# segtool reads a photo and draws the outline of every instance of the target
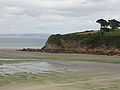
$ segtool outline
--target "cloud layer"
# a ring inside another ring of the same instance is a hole
[[[120,12],[120,5],[119,7],[120,0],[3,0],[1,1],[0,2],[0,33],[64,33],[80,31],[91,29],[98,29],[99,27],[99,25],[95,23],[96,20],[100,18],[110,19],[113,18],[120,20],[120,16],[119,18]]]

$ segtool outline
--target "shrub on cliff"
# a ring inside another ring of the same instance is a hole
[[[68,41],[73,40],[77,42],[80,42],[81,47],[82,46],[86,46],[92,48],[93,48],[104,45],[107,46],[114,46],[118,48],[120,48],[120,30],[119,29],[112,32],[104,32],[104,34],[100,34],[100,33],[99,31],[95,33],[89,33],[85,34],[81,33],[74,33],[62,35],[59,34],[50,36],[48,40],[48,43],[52,43],[58,45],[58,46],[62,45],[61,40]]]

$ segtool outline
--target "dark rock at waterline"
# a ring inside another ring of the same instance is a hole
[[[34,52],[40,52],[41,50],[42,49],[38,49],[26,48],[22,48],[24,49],[20,49],[19,51],[23,51]]]

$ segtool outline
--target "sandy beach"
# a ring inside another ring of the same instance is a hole
[[[18,50],[20,49],[0,49],[0,57],[36,57],[40,58],[38,57],[43,58],[41,57],[45,58],[43,57],[48,58],[73,58],[88,59],[107,59],[116,60],[120,60],[120,56],[115,56],[117,55],[112,56],[102,55],[86,54],[82,54],[70,53],[48,53],[34,52],[20,51]]]
[[[0,90],[119,90],[120,88],[120,66],[119,64],[109,63],[90,62],[84,61],[67,61],[67,62],[63,60],[58,62],[58,60],[57,59],[53,59],[53,61],[49,62],[45,59],[44,60],[39,62],[34,59],[31,61],[33,59],[27,59],[28,61],[25,61],[25,60],[21,58],[18,60],[26,62],[12,62],[18,59],[11,59],[14,57],[18,58],[20,57],[39,58],[64,58],[71,59],[69,58],[86,59],[95,59],[106,60],[104,59],[111,60],[120,60],[120,56],[115,56],[99,55],[85,54],[65,53],[51,53],[31,52],[26,52],[20,51],[13,49],[0,49],[0,58],[1,56],[0,65],[0,72],[5,75],[0,75]],[[3,61],[7,60],[7,62]]]

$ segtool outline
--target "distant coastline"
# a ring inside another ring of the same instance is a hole
[[[0,49],[16,49],[29,48],[33,48],[35,49],[38,48],[36,49],[41,48],[45,45],[45,43],[50,35],[48,34],[0,34]]]

